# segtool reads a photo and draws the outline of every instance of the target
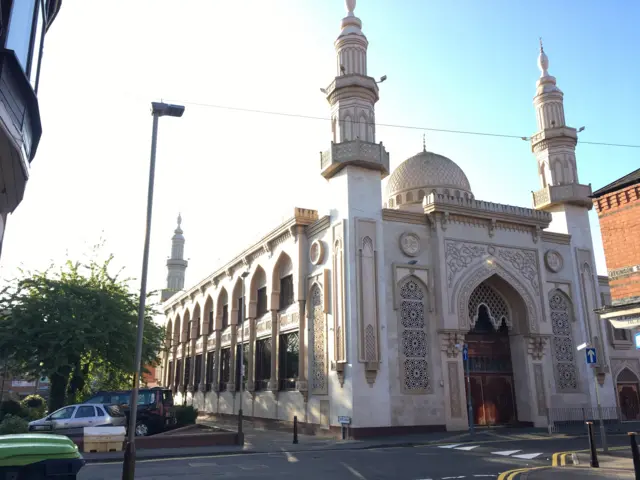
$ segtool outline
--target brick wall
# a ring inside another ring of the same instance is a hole
[[[593,200],[595,208],[599,218],[607,267],[610,281],[611,295],[613,301],[621,301],[640,300],[640,183],[627,187],[614,192],[608,193],[599,198]]]

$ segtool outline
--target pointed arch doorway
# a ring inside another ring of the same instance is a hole
[[[640,419],[640,391],[638,378],[629,368],[624,368],[618,375],[616,381],[616,386],[619,405],[623,420],[632,421]]]
[[[509,332],[509,311],[503,298],[487,283],[483,282],[472,293],[469,303],[469,311],[472,327],[466,337],[469,359],[469,380],[475,425],[484,426],[513,424],[517,422],[515,394]]]

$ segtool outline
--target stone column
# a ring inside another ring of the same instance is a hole
[[[221,330],[222,322],[222,315],[220,314],[215,317],[214,329],[215,328],[214,334],[215,336],[214,365],[214,369],[212,379],[212,390],[218,393],[220,390],[220,381],[221,359],[221,351],[222,329]]]
[[[279,391],[278,380],[279,377],[278,372],[279,336],[279,319],[278,310],[272,308],[271,313],[272,322],[271,349],[271,377],[268,388],[275,393]]]
[[[305,300],[298,300],[299,316],[299,354],[298,379],[296,389],[302,393],[306,402],[308,399],[308,379],[307,371],[308,363],[307,359],[309,340],[310,336],[306,326],[312,321],[307,322],[307,319],[309,312],[305,310]],[[310,305],[309,303],[309,308],[314,308]]]
[[[236,356],[238,329],[238,312],[237,308],[232,308],[229,313],[230,317],[229,320],[231,332],[230,355],[230,377],[227,386],[227,391],[231,392],[235,392],[238,387],[235,383],[236,375]]]
[[[248,368],[247,377],[247,391],[253,393],[255,390],[255,359],[256,337],[256,328],[255,307],[252,309],[250,306],[249,312],[250,316],[253,312],[253,317],[248,318],[247,322],[249,323],[249,340],[248,338],[249,348]]]
[[[208,346],[208,341],[209,335],[205,333],[202,337],[202,357],[201,376],[199,380],[199,390],[204,393],[206,393],[206,376],[207,368]]]

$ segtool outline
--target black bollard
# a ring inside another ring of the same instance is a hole
[[[633,460],[635,475],[636,480],[640,480],[640,454],[637,443],[636,438],[637,432],[629,432],[628,434],[630,438],[631,449]]]
[[[590,462],[590,466],[593,468],[599,468],[599,464],[597,456],[596,448],[593,431],[593,422],[585,422],[587,426],[588,430],[589,441],[591,457]]]
[[[298,425],[297,416],[294,416],[293,425],[293,444],[298,444]]]

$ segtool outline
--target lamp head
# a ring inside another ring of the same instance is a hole
[[[163,102],[152,102],[152,115],[162,116],[181,117],[185,111],[185,107],[181,105],[172,104],[168,104]]]

